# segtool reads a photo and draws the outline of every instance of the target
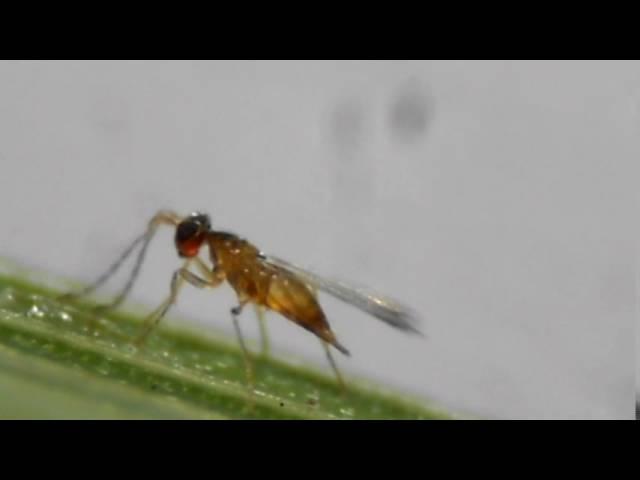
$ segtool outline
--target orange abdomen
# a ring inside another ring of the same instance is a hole
[[[271,279],[265,301],[267,307],[282,314],[282,315],[296,323],[316,333],[328,327],[324,314],[316,299],[306,286],[296,279],[287,274],[280,273],[273,276]]]

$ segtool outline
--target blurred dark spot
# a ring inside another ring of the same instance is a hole
[[[361,102],[355,99],[350,99],[345,101],[340,102],[333,111],[331,115],[330,121],[331,141],[338,149],[344,152],[350,152],[355,150],[362,144],[364,133],[364,116],[365,118],[364,106]]]
[[[282,402],[280,402],[280,407],[284,407],[284,403]]]
[[[416,141],[425,136],[431,115],[432,103],[427,93],[425,88],[412,85],[404,88],[398,92],[392,101],[388,115],[389,124],[392,134],[396,140],[404,143]]]
[[[152,390],[156,390],[158,389],[158,385],[156,384],[152,384],[151,387]]]
[[[311,406],[313,406],[317,405],[317,400],[313,398],[308,398],[307,400],[307,404]]]

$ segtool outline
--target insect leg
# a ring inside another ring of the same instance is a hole
[[[208,287],[214,287],[220,284],[224,280],[225,276],[223,271],[217,267],[212,270],[202,259],[198,257],[194,257],[192,260],[196,263],[196,266],[200,272],[204,277],[209,279],[209,283]]]
[[[333,370],[341,389],[343,392],[346,390],[346,386],[331,352],[329,343],[323,340],[320,340],[326,353],[327,358]],[[317,298],[317,289],[312,285],[308,284],[307,286],[314,296]],[[341,351],[349,353],[342,346]]]
[[[232,308],[231,313],[236,334],[242,351],[245,364],[245,370],[250,393],[251,403],[253,400],[254,372],[248,349],[247,348],[239,324],[238,318],[247,300],[240,302],[238,306]]]
[[[143,343],[150,332],[160,321],[165,315],[169,309],[175,302],[178,294],[185,281],[198,288],[212,288],[218,285],[221,281],[213,277],[206,279],[201,278],[188,270],[187,268],[193,259],[187,260],[182,268],[174,272],[171,283],[171,289],[169,297],[153,312],[148,316],[143,325],[143,329],[136,339],[134,343],[139,346]]]
[[[340,373],[334,358],[331,352],[329,344],[321,339],[321,342],[324,348],[329,362],[336,376],[338,383],[340,387],[343,392],[346,390],[346,386]]]
[[[268,357],[270,352],[270,344],[268,332],[266,324],[265,313],[265,308],[259,305],[255,305],[255,309],[256,315],[258,319],[260,331],[261,339],[261,352],[264,357]]]

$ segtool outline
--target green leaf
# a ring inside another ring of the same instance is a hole
[[[454,416],[421,400],[414,399],[358,379],[346,378],[348,389],[344,393],[333,378],[312,369],[253,354],[256,381],[253,408],[250,407],[243,357],[234,339],[212,338],[205,332],[184,327],[178,329],[163,323],[155,329],[141,350],[134,348],[131,340],[139,331],[145,310],[118,311],[97,314],[89,301],[61,302],[56,297],[72,288],[70,283],[6,264],[0,274],[0,418],[68,418],[231,419],[248,418],[271,419],[446,419]]]

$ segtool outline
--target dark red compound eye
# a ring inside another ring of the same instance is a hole
[[[203,239],[203,235],[199,235],[198,237],[179,243],[178,246],[181,255],[185,257],[192,257],[197,255],[202,244]]]

